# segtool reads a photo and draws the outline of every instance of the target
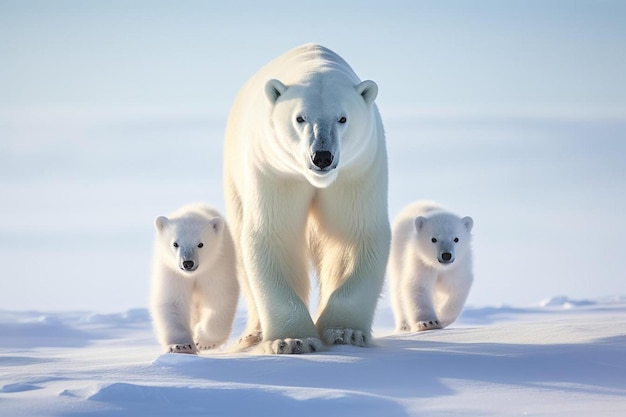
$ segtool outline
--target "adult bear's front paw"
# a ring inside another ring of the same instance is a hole
[[[322,331],[322,337],[325,343],[330,345],[337,344],[345,344],[363,347],[367,346],[369,343],[369,338],[363,331],[347,328],[330,328]]]
[[[439,320],[435,319],[432,320],[418,321],[414,326],[412,330],[416,332],[421,331],[440,329],[443,328]]]
[[[310,338],[294,339],[289,338],[263,342],[259,347],[260,353],[271,354],[297,354],[318,352],[324,350],[324,346],[321,340],[317,338],[311,337]]]
[[[168,353],[177,353],[192,354],[196,354],[198,350],[194,343],[188,343],[186,344],[172,344],[168,346]]]
[[[220,346],[221,343],[213,341],[202,340],[198,340],[195,344],[198,350],[201,351],[215,349]]]

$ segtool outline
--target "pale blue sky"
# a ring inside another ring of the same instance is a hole
[[[375,79],[381,86],[380,104],[411,106],[541,105],[626,106],[626,1],[541,0],[537,1],[321,1],[298,3],[287,1],[66,1],[0,0],[0,106],[29,105],[155,105],[192,104],[227,109],[238,86],[264,62],[290,48],[306,42],[320,42],[342,54],[357,70],[361,77]]]

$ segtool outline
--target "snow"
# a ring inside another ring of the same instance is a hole
[[[406,334],[394,334],[391,312],[383,303],[375,319],[375,346],[368,348],[334,346],[327,352],[305,355],[261,356],[233,353],[228,348],[200,355],[160,354],[146,309],[138,309],[116,314],[95,314],[88,312],[0,312],[0,414],[14,417],[59,416],[185,415],[220,416],[268,415],[289,411],[301,416],[339,415],[380,416],[563,416],[622,416],[626,411],[626,297],[617,297],[592,300],[573,300],[566,297],[556,297],[533,306],[467,308],[457,323],[443,330]],[[230,346],[243,326],[243,311],[239,312]]]

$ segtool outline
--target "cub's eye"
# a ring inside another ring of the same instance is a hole
[[[343,116],[337,121],[341,124],[345,124],[347,122],[347,118],[344,116]]]
[[[198,248],[202,248],[204,246],[202,242],[197,245]]]
[[[437,241],[437,239],[433,237],[432,239],[431,237],[431,242],[434,243],[438,242]]]
[[[297,116],[296,118],[296,122],[298,123],[302,123],[304,122],[304,118],[301,116]]]
[[[459,241],[458,237],[455,237],[454,240],[455,243],[458,243]]]
[[[179,246],[180,245],[176,242],[174,242],[173,245],[173,247],[178,248]]]

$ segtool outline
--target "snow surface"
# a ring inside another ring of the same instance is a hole
[[[97,314],[86,312],[0,312],[0,416],[126,416],[130,415],[243,416],[291,412],[300,416],[597,416],[626,416],[626,297],[597,300],[574,300],[558,296],[531,307],[505,307],[467,308],[457,323],[443,330],[409,334],[392,334],[392,315],[387,305],[381,305],[375,321],[376,347],[364,348],[337,346],[324,353],[287,356],[256,356],[219,351],[201,355],[161,354],[146,310],[138,309],[116,314]],[[243,327],[243,314],[240,310],[233,339]]]

